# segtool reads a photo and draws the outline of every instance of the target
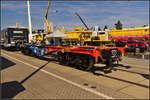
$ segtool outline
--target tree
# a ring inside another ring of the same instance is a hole
[[[105,31],[105,30],[109,28],[105,25],[103,30]]]
[[[102,28],[98,27],[98,31],[101,31],[101,29]]]
[[[146,27],[148,25],[143,25],[143,27]]]
[[[115,25],[115,26],[117,30],[121,30],[123,25],[122,24],[119,19],[118,21]]]

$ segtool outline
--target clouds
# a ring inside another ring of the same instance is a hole
[[[139,26],[144,24],[148,24],[149,11],[148,10],[148,2],[137,2],[119,1],[96,1],[92,2],[83,2],[79,4],[78,3],[71,5],[72,4],[68,5],[68,8],[70,9],[65,9],[65,2],[63,6],[64,6],[63,11],[69,12],[73,14],[73,12],[77,11],[89,25],[108,25],[112,27],[117,20],[119,20],[123,21],[124,25],[126,25],[125,27],[132,25],[135,26]],[[74,20],[78,21],[78,19],[74,17],[72,20],[76,21]],[[61,7],[61,4],[60,5]]]
[[[113,28],[115,23],[119,20],[123,23],[124,27],[137,26],[141,26],[145,24],[148,24],[149,20],[149,12],[148,7],[149,9],[148,1],[142,1],[144,2],[138,1],[52,1],[52,5],[49,11],[49,13],[48,17],[49,21],[54,23],[54,25],[60,26],[64,26],[68,28],[75,26],[82,26],[84,27],[78,17],[73,13],[78,12],[83,19],[89,26],[98,25],[103,26],[108,24],[109,28]],[[24,19],[18,21],[20,21],[26,25],[28,24],[27,17],[27,10],[26,1],[21,1],[16,3],[11,1],[7,2],[5,0],[4,4],[2,1],[2,18],[3,20],[7,20],[7,22],[2,21],[2,26],[9,24],[7,25],[9,25],[13,23],[15,24],[16,19],[15,18],[19,19],[19,17]],[[47,1],[33,1],[29,3],[31,4],[31,11],[33,28],[34,27],[38,28],[43,27],[44,20],[43,22],[43,17],[45,14],[45,10],[47,7]],[[57,13],[55,12],[57,9]]]

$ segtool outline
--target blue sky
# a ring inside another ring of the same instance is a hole
[[[148,1],[94,1],[90,0],[92,1],[53,1],[51,2],[51,6],[49,10],[49,14],[48,16],[49,22],[52,22],[54,26],[61,27],[63,27],[68,30],[73,27],[78,26],[84,27],[81,22],[78,18],[74,13],[77,11],[89,27],[98,25],[102,28],[106,25],[110,28],[114,28],[114,24],[119,20],[123,23],[123,27],[140,27],[144,25],[149,25],[149,5]],[[3,29],[3,27],[15,25],[16,22],[20,22],[22,26],[28,26],[27,8],[27,4],[26,1],[1,1],[1,25]],[[31,9],[31,13],[32,25],[34,29],[41,28],[45,27],[44,26],[44,22],[43,17],[45,14],[45,10],[47,7],[47,1],[30,1]],[[57,10],[58,12],[55,11]]]

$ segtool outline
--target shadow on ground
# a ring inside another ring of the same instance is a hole
[[[38,72],[48,64],[50,62],[47,62],[47,63],[43,65],[33,72],[22,80],[21,81],[20,83],[23,84],[25,82]]]
[[[14,65],[15,65],[17,64],[9,60],[8,59],[1,56],[1,70],[8,68]]]
[[[132,68],[131,66],[127,66],[120,64],[116,65],[118,64],[115,64],[111,66],[113,67],[112,70],[117,71],[118,70],[132,73],[138,74],[142,76],[146,79],[150,79],[150,75],[148,74],[143,74],[139,72],[131,71],[126,70],[122,69],[115,69],[115,67],[119,67],[117,66],[122,67],[123,67],[127,69]]]
[[[34,71],[26,77],[19,82],[17,81],[6,82],[1,84],[2,88],[2,98],[13,98],[14,97],[21,92],[25,90],[25,89],[22,84],[26,82],[28,80],[34,75],[47,65],[49,62],[47,62],[47,63],[43,65]]]
[[[54,61],[58,61],[56,58],[52,57],[51,58],[49,57],[50,58],[46,57],[36,57],[41,60],[49,61],[53,62]]]
[[[120,64],[112,64],[112,67],[122,67],[127,69],[132,68],[131,66]]]
[[[95,72],[99,70],[99,68],[96,68],[94,72],[93,70],[93,74],[98,76],[102,76],[108,78],[120,81],[128,83],[142,87],[147,88],[149,88],[149,86],[145,85],[130,81],[119,78],[118,78],[104,74],[99,73]],[[146,79],[150,79],[150,75],[148,74],[143,74],[138,72],[130,71],[122,69],[118,69],[114,67],[122,67],[126,69],[133,68],[130,66],[125,66],[121,64],[113,64],[112,67],[112,71],[117,71],[118,70],[132,73],[138,74],[142,76]]]
[[[21,82],[14,81],[10,81],[12,82],[8,82],[2,83],[2,88],[1,86],[2,92],[2,98],[12,98],[18,94],[19,93],[25,90],[26,89],[22,86],[23,85],[19,83]]]
[[[101,76],[112,79],[120,81],[131,84],[135,85],[146,88],[150,88],[149,86],[141,84],[134,82],[126,80],[120,78],[112,77],[114,76],[109,76],[104,74],[98,73],[94,72],[96,73],[93,73],[94,75]]]
[[[141,74],[143,77],[149,80],[150,80],[150,75],[148,74]]]

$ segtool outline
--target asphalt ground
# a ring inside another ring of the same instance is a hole
[[[69,66],[60,65],[55,59],[49,57],[41,59],[28,56],[24,55],[17,51],[9,51],[1,50],[1,70],[2,98],[28,99],[112,99],[110,98],[117,99],[125,99],[129,98],[140,99],[149,99],[149,78],[150,80],[149,71],[149,61],[147,60],[137,59],[124,57],[122,62],[119,63],[119,65],[114,65],[112,73],[106,74],[99,70],[96,71],[95,74],[77,69]]]

